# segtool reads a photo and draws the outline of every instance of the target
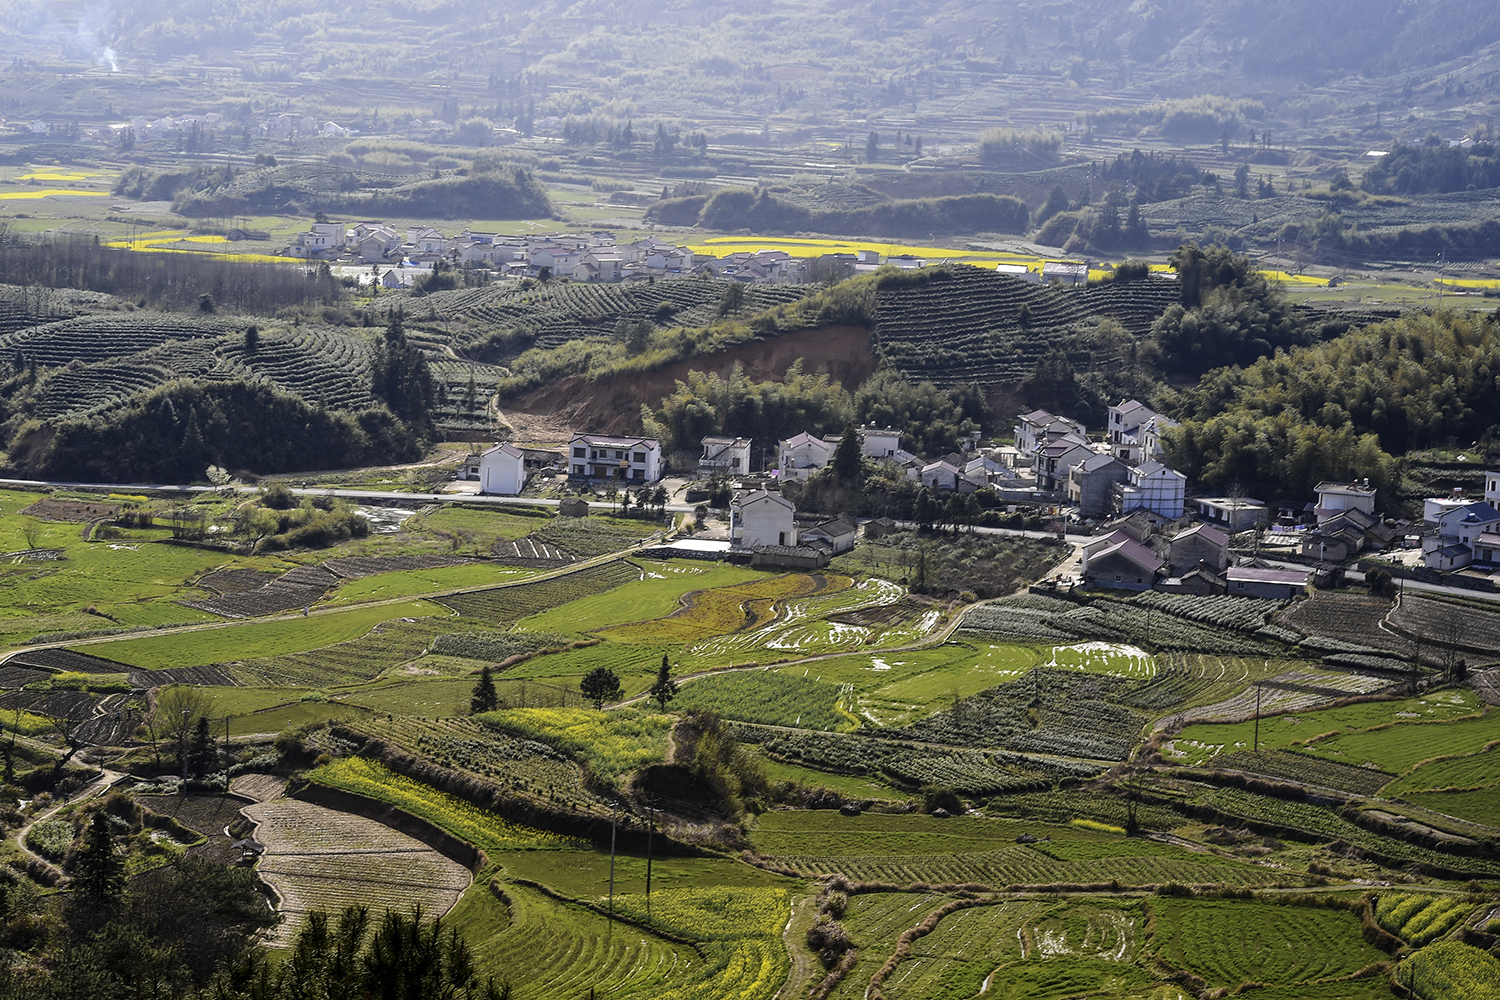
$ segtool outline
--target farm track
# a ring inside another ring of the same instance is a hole
[[[30,818],[27,823],[15,831],[16,841],[21,851],[45,869],[55,873],[59,881],[65,878],[61,870],[51,862],[34,851],[27,845],[26,838],[30,830],[38,823],[50,818],[62,809],[76,801],[80,802],[103,795],[118,782],[127,777],[125,774],[100,768],[100,776],[74,796],[64,799],[45,811]]]

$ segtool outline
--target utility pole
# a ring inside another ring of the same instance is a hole
[[[647,919],[648,925],[651,920],[651,890],[652,868],[652,854],[654,827],[654,799],[648,797],[648,851],[646,875],[646,897]]]
[[[1256,701],[1253,745],[1254,751],[1257,755],[1259,751],[1258,735],[1261,705],[1261,682],[1258,681],[1256,685]]]
[[[611,929],[613,920],[613,901],[615,877],[616,827],[616,819],[618,807],[618,801],[612,804],[611,823],[611,847],[609,877],[609,897],[608,912]]]

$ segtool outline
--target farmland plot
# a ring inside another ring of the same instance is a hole
[[[419,903],[425,912],[440,916],[450,910],[471,880],[469,871],[417,840],[374,821],[293,799],[277,799],[245,807],[244,814],[258,825],[256,836],[267,848],[257,867],[261,877],[277,891],[286,920],[277,930],[275,942],[283,947],[293,939],[308,911],[318,909],[335,911],[352,904],[369,906],[376,914],[388,908],[403,910]]]
[[[1452,646],[1473,654],[1478,654],[1487,661],[1493,659],[1500,648],[1500,615],[1490,606],[1441,600],[1414,594],[1404,597],[1390,613],[1389,620],[1394,627],[1407,634],[1425,637],[1428,645],[1436,644]]]
[[[515,622],[544,610],[559,607],[577,599],[607,592],[641,577],[641,569],[625,560],[617,560],[545,580],[440,598],[438,602],[465,616],[492,622]]]
[[[820,593],[837,584],[824,575],[786,574],[732,586],[692,592],[683,598],[681,608],[669,617],[598,630],[600,635],[613,641],[629,643],[674,643],[687,644],[713,637],[754,630],[758,627],[781,620],[782,610],[788,600]],[[847,578],[834,578],[847,586]]]
[[[1356,646],[1388,651],[1401,656],[1411,656],[1414,647],[1409,640],[1384,628],[1383,623],[1392,606],[1390,601],[1380,598],[1331,592],[1319,592],[1308,600],[1295,602],[1277,616],[1277,620],[1306,635],[1337,640]]]
[[[704,659],[719,660],[751,655],[761,649],[810,653],[852,648],[868,643],[875,633],[870,627],[832,620],[837,616],[890,607],[902,597],[903,589],[885,580],[869,579],[856,584],[847,577],[831,576],[825,588],[813,596],[783,601],[774,620],[758,628],[703,640],[691,648],[691,654]]]

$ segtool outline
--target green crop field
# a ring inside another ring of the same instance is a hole
[[[664,562],[634,560],[641,568],[642,578],[635,584],[620,587],[607,593],[583,597],[522,619],[521,626],[538,631],[586,632],[634,621],[642,621],[670,615],[679,608],[682,597],[690,591],[735,585],[765,578],[767,573],[742,567],[712,565],[683,560]]]
[[[1413,739],[1428,747],[1434,740],[1422,736],[1429,732],[1411,724],[1419,722],[1445,722],[1429,734],[1453,733],[1459,747],[1463,742],[1452,720],[1465,719],[1482,711],[1482,705],[1472,693],[1463,690],[1436,692],[1422,698],[1364,703],[1338,708],[1269,715],[1260,720],[1258,729],[1261,749],[1282,748],[1295,745],[1304,750],[1352,764],[1365,764],[1362,760],[1349,759],[1350,753],[1332,748],[1357,738],[1355,734],[1386,733],[1385,738],[1370,734],[1369,744],[1380,747],[1378,768],[1395,774],[1436,753],[1412,756],[1405,751]],[[1207,763],[1217,754],[1250,748],[1257,728],[1253,721],[1228,724],[1198,724],[1185,727],[1173,741],[1172,752],[1177,758],[1191,763]],[[1391,740],[1387,726],[1398,726],[1403,738]],[[1398,766],[1397,761],[1411,758],[1405,766]]]
[[[144,638],[114,640],[88,645],[88,653],[147,669],[191,667],[254,657],[270,657],[308,651],[358,638],[379,624],[401,618],[426,617],[445,614],[444,609],[423,600],[295,617],[275,621],[228,625],[204,630]]]
[[[1209,985],[1234,987],[1251,982],[1290,987],[1338,978],[1385,959],[1385,954],[1361,939],[1358,919],[1347,911],[1231,901],[1157,899],[1149,902],[1156,923],[1151,952],[1176,968],[1186,969],[1208,981]]]
[[[857,727],[857,719],[846,710],[851,696],[841,686],[782,673],[754,670],[712,675],[683,686],[674,702],[675,707],[713,711],[724,717],[744,721],[817,730],[846,731]]]
[[[419,597],[436,592],[485,587],[521,580],[536,571],[486,563],[381,573],[341,584],[326,603],[331,606],[405,597]]]

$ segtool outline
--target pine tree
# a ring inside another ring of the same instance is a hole
[[[670,669],[668,655],[664,653],[661,662],[656,679],[647,692],[648,696],[657,701],[662,711],[666,710],[667,704],[674,698],[677,691],[677,684],[670,676]]]
[[[587,672],[580,682],[580,692],[584,697],[593,702],[596,709],[601,709],[605,701],[618,701],[624,692],[617,675],[609,667],[596,667]]]
[[[861,479],[863,455],[859,436],[853,424],[847,426],[833,456],[831,463],[835,475],[839,482],[846,484],[856,483]]]
[[[470,708],[473,715],[496,710],[498,704],[498,698],[490,668],[487,664],[482,669],[480,676],[472,691]]]
[[[113,911],[119,907],[123,899],[125,884],[125,859],[116,851],[108,814],[102,811],[94,813],[85,837],[85,844],[75,859],[73,886],[80,902],[97,911]]]
[[[190,773],[195,777],[202,778],[216,769],[217,755],[209,730],[209,722],[207,716],[199,716],[188,752],[188,764]]]

